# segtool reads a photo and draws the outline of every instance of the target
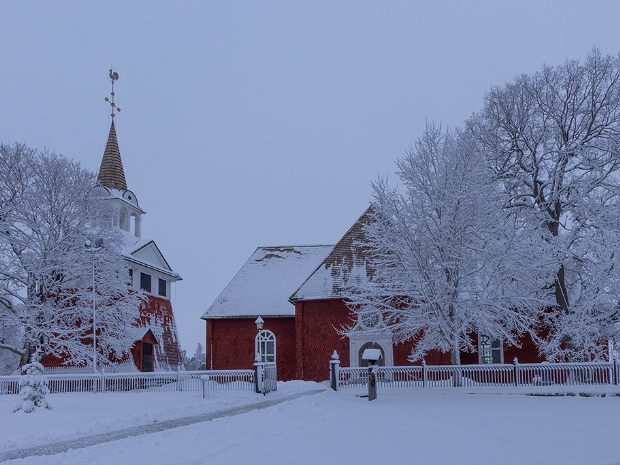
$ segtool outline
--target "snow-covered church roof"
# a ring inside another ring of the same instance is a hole
[[[291,302],[302,300],[338,299],[343,297],[343,291],[351,284],[355,282],[360,283],[366,282],[372,274],[367,258],[367,251],[363,245],[365,239],[363,226],[372,220],[372,207],[369,207],[334,247],[329,254],[289,298]]]
[[[147,239],[139,238],[128,232],[121,230],[123,238],[123,248],[122,252],[126,260],[130,262],[135,263],[149,269],[155,270],[170,277],[175,281],[183,280],[181,276],[172,270],[162,253],[153,240]]]
[[[317,245],[315,246],[298,246],[258,247],[249,259],[206,311],[201,318],[206,319],[263,316],[294,316],[295,310],[293,305],[288,301],[288,297],[299,285],[328,255],[333,248],[333,245]]]

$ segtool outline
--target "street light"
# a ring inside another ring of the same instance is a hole
[[[263,327],[264,323],[264,320],[259,316],[255,321],[256,326],[258,331],[261,331]]]
[[[260,339],[257,334],[256,341],[256,353],[255,360],[262,362],[262,357],[260,345],[261,343]],[[261,317],[260,315],[255,321],[256,326],[258,334],[260,334],[261,330],[263,329],[264,321]]]
[[[94,246],[89,239],[85,242],[85,246],[88,251],[92,253],[92,294],[93,316],[93,372],[96,373],[97,371],[97,361],[96,338],[96,299],[95,276],[95,252],[100,251],[103,247],[103,238],[99,238],[94,240]]]

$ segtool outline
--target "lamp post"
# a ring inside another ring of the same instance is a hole
[[[264,385],[264,365],[262,360],[261,349],[260,345],[261,345],[260,337],[259,336],[264,324],[264,320],[259,316],[255,321],[256,326],[257,330],[257,334],[255,342],[255,361],[254,365],[255,375],[255,392],[265,394]]]
[[[261,363],[262,361],[262,355],[260,345],[260,337],[259,339],[257,335],[256,352],[256,357]],[[257,332],[260,333],[263,328],[264,322],[260,315],[259,316],[255,321]]]
[[[92,296],[93,318],[93,372],[96,373],[97,371],[97,360],[96,337],[96,297],[95,274],[95,253],[99,251],[103,248],[103,238],[99,238],[94,241],[94,244],[89,240],[85,242],[85,246],[88,251],[92,253]]]

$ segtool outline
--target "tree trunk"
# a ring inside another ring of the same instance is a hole
[[[460,353],[458,341],[458,337],[456,334],[454,337],[454,344],[453,348],[451,352],[451,364],[454,366],[460,366]],[[453,387],[458,387],[462,385],[461,375],[460,371],[455,370],[452,375]]]
[[[565,278],[565,270],[563,265],[559,266],[554,282],[554,288],[556,303],[559,309],[565,312],[568,310],[569,304],[566,287]],[[558,237],[559,233],[559,220],[555,219],[552,221],[548,221],[547,226],[553,237]],[[559,216],[562,210],[557,205],[553,213],[554,218]]]

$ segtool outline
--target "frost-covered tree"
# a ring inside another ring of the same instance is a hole
[[[193,356],[191,358],[187,357],[185,351],[183,351],[184,364],[187,371],[191,371],[206,370],[206,359],[204,349],[202,345],[198,343]]]
[[[396,342],[415,339],[416,344],[410,356],[411,360],[421,359],[429,350],[437,349],[451,353],[452,364],[460,364],[460,352],[475,350],[472,335],[479,333],[517,345],[519,335],[535,327],[545,302],[541,292],[540,269],[544,269],[544,244],[524,234],[527,230],[522,217],[507,214],[503,209],[505,198],[501,185],[495,182],[484,158],[480,156],[471,140],[460,133],[448,131],[429,123],[424,133],[403,158],[397,161],[398,173],[403,188],[391,187],[384,178],[374,183],[373,220],[364,228],[365,238],[363,246],[367,248],[372,277],[368,283],[356,286],[349,295],[351,307],[360,313],[380,311]]]
[[[20,400],[15,401],[13,413],[21,410],[25,413],[32,413],[37,407],[40,408],[52,409],[51,404],[47,401],[46,396],[49,392],[44,377],[44,368],[38,360],[39,351],[35,352],[35,361],[22,367],[22,375],[19,380],[20,390]]]
[[[0,341],[4,341],[5,344],[17,347],[23,347],[23,332],[20,324],[18,323],[9,321],[9,319],[5,317],[0,317]],[[9,350],[0,350],[0,375],[10,375],[16,372],[17,368],[19,367],[20,355]]]
[[[480,150],[494,166],[496,174],[510,194],[512,207],[527,212],[543,226],[545,240],[555,248],[555,274],[549,285],[554,294],[556,311],[548,313],[550,334],[541,347],[550,359],[569,359],[576,360],[602,357],[618,320],[619,271],[618,254],[620,224],[618,220],[620,149],[620,56],[603,56],[595,47],[583,63],[572,59],[559,66],[546,66],[532,76],[524,75],[501,87],[493,88],[486,96],[483,109],[468,122],[471,133],[477,140]]]
[[[39,346],[45,355],[51,354],[74,364],[87,364],[92,360],[93,298],[95,302],[98,353],[102,364],[126,354],[133,343],[132,323],[137,320],[140,294],[131,291],[128,276],[129,271],[121,253],[121,233],[112,226],[110,205],[95,187],[96,179],[93,173],[83,168],[77,163],[48,151],[38,152],[20,144],[0,144],[0,317],[6,324],[19,326],[23,340],[20,345],[6,337],[0,338],[0,350],[10,351],[22,357],[22,364],[28,363],[35,347]],[[104,246],[95,251],[85,247],[85,242],[102,238]],[[95,292],[93,292],[93,275],[95,279]]]

